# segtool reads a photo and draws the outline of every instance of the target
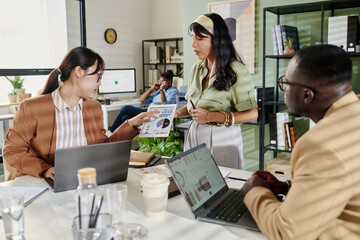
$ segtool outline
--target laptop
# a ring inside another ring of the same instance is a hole
[[[215,223],[245,228],[260,231],[256,223],[253,219],[250,213],[243,202],[239,189],[232,189],[228,187],[222,175],[207,146],[204,143],[198,146],[165,161],[166,162],[182,195],[185,199],[194,216],[200,220]]]
[[[98,185],[117,182],[125,181],[127,177],[131,147],[131,141],[121,141],[115,142],[89,145],[85,146],[59,149],[55,149],[55,180],[48,178],[45,179],[53,189],[56,192],[71,190],[76,189],[78,185],[77,172],[78,169],[88,167],[95,167],[97,175],[96,177]]]

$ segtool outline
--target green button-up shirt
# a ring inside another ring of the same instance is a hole
[[[222,111],[226,112],[243,111],[253,108],[257,108],[257,104],[255,98],[255,93],[250,74],[245,66],[238,61],[234,59],[231,64],[231,67],[235,72],[237,76],[237,82],[228,90],[218,91],[213,85],[205,86],[205,89],[202,89],[202,81],[206,76],[208,72],[207,65],[207,60],[202,60],[198,62],[193,66],[189,80],[187,93],[185,97],[188,102],[187,108],[190,114],[191,105],[190,100],[192,100],[196,108],[202,108],[211,111],[218,112]]]

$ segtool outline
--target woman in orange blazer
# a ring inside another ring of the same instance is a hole
[[[54,154],[56,148],[86,145],[132,139],[139,132],[136,126],[149,121],[148,116],[155,117],[152,112],[146,112],[126,121],[114,131],[110,137],[106,137],[106,131],[103,126],[101,103],[92,99],[101,83],[101,76],[105,67],[103,59],[96,52],[84,47],[78,47],[71,50],[65,57],[59,67],[51,72],[41,95],[21,102],[13,122],[6,135],[5,144],[3,155],[10,166],[14,167],[17,171],[14,177],[25,175],[31,175],[37,177],[54,178]]]

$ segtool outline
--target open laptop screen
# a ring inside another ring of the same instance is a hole
[[[167,162],[178,184],[178,186],[185,196],[193,211],[197,209],[219,191],[226,186],[226,184],[210,152],[204,143],[199,146],[168,160]]]

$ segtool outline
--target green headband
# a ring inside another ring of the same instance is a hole
[[[195,19],[193,23],[197,23],[199,24],[203,27],[209,32],[213,35],[214,30],[213,32],[214,27],[213,22],[210,18],[204,15],[200,15],[197,19]]]

